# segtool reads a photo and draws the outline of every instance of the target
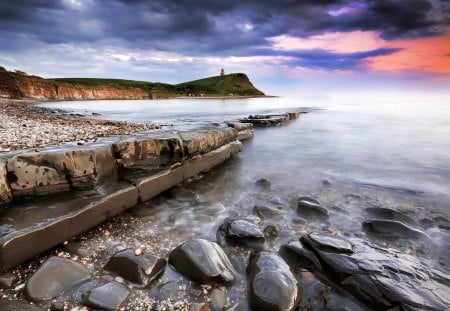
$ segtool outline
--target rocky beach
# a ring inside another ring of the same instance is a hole
[[[450,304],[448,293],[450,281],[447,243],[449,223],[445,206],[406,190],[388,192],[378,189],[342,186],[333,180],[321,179],[314,190],[297,182],[288,185],[268,166],[254,175],[239,162],[254,163],[255,151],[260,157],[266,150],[254,149],[260,135],[269,135],[308,121],[299,113],[255,114],[212,127],[186,131],[157,129],[150,125],[100,120],[56,110],[42,109],[29,103],[7,101],[3,112],[18,124],[14,132],[20,132],[23,123],[31,119],[49,126],[56,135],[65,135],[71,123],[94,137],[78,146],[81,137],[71,136],[71,144],[40,151],[8,153],[8,170],[24,168],[13,172],[18,180],[10,180],[15,199],[2,207],[0,264],[9,268],[0,273],[0,310],[292,310],[445,310]],[[110,157],[104,155],[104,143],[94,141],[96,136],[110,135],[100,129],[115,130],[114,134],[136,134],[107,138],[119,168],[115,186],[108,185]],[[29,184],[27,171],[35,168],[55,169],[61,180],[43,176]],[[238,147],[237,138],[244,142],[242,154],[223,158],[223,148],[231,143]],[[91,153],[72,155],[70,166],[59,164],[70,150],[93,150],[97,162],[90,163]],[[36,256],[18,265],[9,262],[32,254]],[[264,144],[274,153],[276,146]],[[84,172],[76,168],[83,163]],[[57,138],[54,144],[66,142]],[[60,191],[46,196],[47,191]],[[227,162],[211,167],[227,158]],[[184,178],[178,178],[180,169]]]
[[[22,100],[0,99],[0,115],[1,119],[0,130],[0,152],[6,152],[23,149],[40,148],[57,145],[65,143],[76,143],[81,144],[98,139],[100,137],[119,135],[128,135],[140,131],[159,128],[159,125],[131,123],[108,120],[94,119],[87,116],[71,114],[58,110],[51,110],[34,106],[37,101],[29,100]]]

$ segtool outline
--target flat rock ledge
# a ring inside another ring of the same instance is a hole
[[[185,131],[173,131],[161,130],[142,133],[127,137],[107,139],[88,145],[67,147],[61,146],[43,150],[4,154],[0,159],[0,271],[6,270],[108,219],[137,204],[148,200],[178,184],[223,162],[242,150],[242,144],[238,139],[239,131],[252,129],[252,127],[235,124],[233,128],[224,124]]]
[[[299,117],[302,112],[297,111],[295,112],[291,112],[279,114],[273,114],[255,115],[251,115],[246,118],[240,119],[240,122],[245,123],[249,123],[256,127],[268,127],[275,126],[284,125],[288,123],[292,120],[299,118]]]

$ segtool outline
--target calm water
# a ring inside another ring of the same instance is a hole
[[[425,218],[450,217],[450,102],[446,98],[416,97],[367,97],[361,98],[330,98],[314,99],[276,98],[233,100],[206,100],[103,101],[47,103],[42,106],[86,114],[101,113],[98,117],[129,121],[166,123],[182,127],[203,123],[235,119],[250,114],[301,109],[309,112],[286,126],[260,129],[255,129],[255,137],[245,142],[243,151],[186,189],[162,196],[137,207],[131,216],[124,215],[124,223],[129,223],[125,236],[117,236],[99,246],[92,242],[91,248],[104,250],[107,259],[118,244],[127,247],[145,246],[148,251],[165,256],[180,243],[192,237],[215,240],[217,228],[227,216],[254,216],[254,205],[285,206],[284,214],[273,219],[259,219],[259,227],[275,224],[279,232],[279,238],[269,244],[269,248],[275,250],[281,245],[307,232],[315,231],[348,236],[367,237],[360,224],[367,217],[362,210],[368,207],[388,207],[406,212],[419,220]],[[392,241],[376,240],[422,258],[444,269],[450,265],[450,240],[447,232],[432,226],[423,228],[431,238],[426,241],[414,241],[400,240]],[[161,298],[177,296],[195,301],[198,288],[181,278],[169,268],[148,295]],[[242,300],[246,289],[245,268],[250,250],[236,247],[224,247],[240,275],[237,281],[228,287],[228,295],[232,303]],[[309,219],[306,224],[296,221],[296,198],[300,195],[308,195],[319,199],[330,211],[330,219]],[[332,306],[361,310],[366,309],[334,287],[330,294]],[[322,284],[318,279],[302,279],[304,295],[309,297]],[[271,182],[271,188],[259,188],[254,182],[261,178],[268,178]],[[182,295],[176,289],[178,285],[186,289]]]

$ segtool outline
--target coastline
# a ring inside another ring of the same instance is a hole
[[[24,149],[40,148],[67,143],[76,143],[81,145],[90,140],[94,141],[101,137],[123,135],[127,135],[146,130],[156,129],[161,127],[160,125],[125,122],[110,120],[89,118],[89,116],[84,116],[68,114],[62,111],[38,107],[34,104],[41,102],[33,99],[28,100],[0,99],[0,117],[2,121],[0,124],[0,153]]]

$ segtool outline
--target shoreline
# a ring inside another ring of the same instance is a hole
[[[137,132],[161,128],[161,125],[141,123],[136,123],[92,118],[85,116],[67,114],[61,110],[38,107],[34,105],[42,101],[32,100],[0,99],[0,115],[2,122],[0,125],[0,154],[17,150],[21,150],[37,148],[41,148],[69,143],[75,143],[82,145],[90,141],[95,141],[101,137],[124,135],[129,135]]]

